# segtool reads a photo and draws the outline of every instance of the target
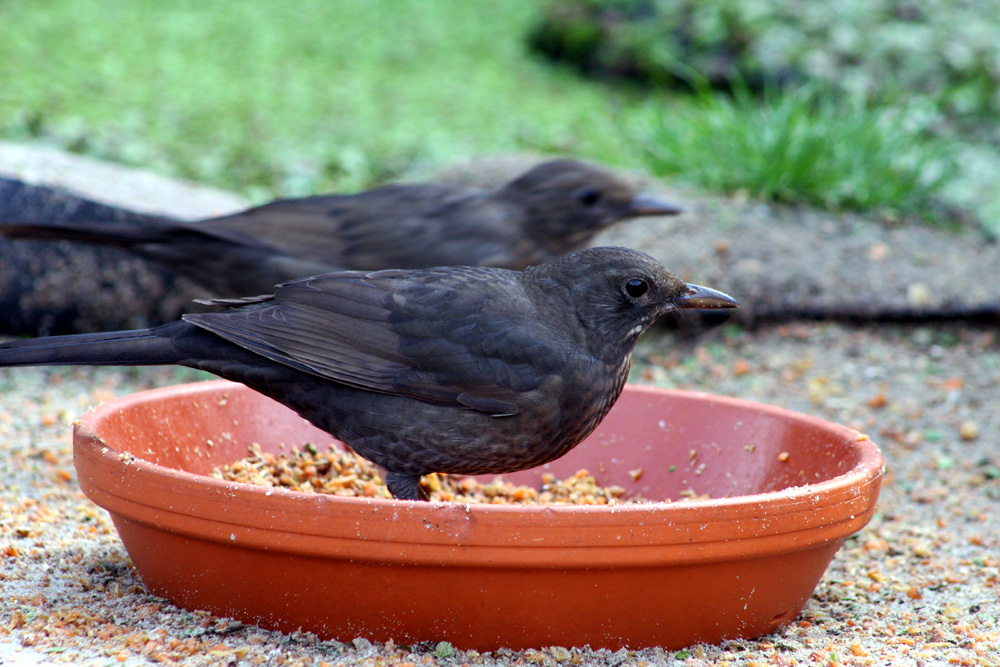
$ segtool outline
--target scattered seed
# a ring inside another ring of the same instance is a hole
[[[966,420],[960,425],[959,432],[960,438],[964,441],[968,441],[975,440],[979,434],[979,428],[977,422],[970,420]]]

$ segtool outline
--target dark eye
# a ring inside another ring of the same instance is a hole
[[[578,192],[577,196],[581,203],[588,207],[593,206],[598,203],[601,198],[601,192],[594,188],[585,188]]]
[[[636,299],[644,295],[649,290],[649,284],[645,280],[634,278],[629,280],[625,283],[624,290],[629,297]]]

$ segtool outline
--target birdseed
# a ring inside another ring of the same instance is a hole
[[[214,469],[211,476],[223,480],[290,489],[303,492],[376,498],[391,498],[380,470],[374,465],[353,452],[332,448],[326,452],[321,452],[309,442],[301,448],[293,447],[289,454],[274,454],[263,451],[258,443],[252,443],[248,457]],[[582,469],[560,480],[550,473],[541,474],[541,488],[513,484],[499,476],[488,482],[483,482],[473,477],[440,473],[424,475],[421,484],[431,500],[484,504],[568,504],[607,505],[652,502],[639,496],[626,496],[626,489],[616,485],[602,486],[588,470]]]

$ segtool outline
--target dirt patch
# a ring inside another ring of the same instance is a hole
[[[0,332],[17,335],[48,335],[147,327],[173,320],[192,308],[191,300],[203,294],[193,284],[122,249],[58,241],[0,241]],[[141,222],[147,215],[81,198],[61,189],[32,185],[13,179],[0,178],[0,219],[22,222],[91,220]]]

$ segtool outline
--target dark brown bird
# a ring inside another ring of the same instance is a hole
[[[521,269],[551,260],[585,246],[600,230],[627,218],[648,215],[673,215],[682,211],[677,205],[637,193],[634,187],[600,167],[568,158],[542,163],[497,190],[483,191],[439,184],[396,184],[354,194],[321,196],[277,201],[235,214],[192,223],[150,218],[148,222],[2,223],[0,230],[8,239],[62,239],[120,246],[192,279],[214,295],[229,296],[270,293],[278,283],[337,270],[367,270],[423,268],[436,266],[471,265]]]
[[[211,302],[231,308],[218,312],[185,315],[182,320],[153,329],[20,340],[0,345],[0,366],[47,365],[180,365],[196,368],[242,383],[285,404],[386,470],[386,483],[394,498],[419,499],[421,476],[434,471],[470,474],[513,472],[547,462],[564,454],[592,431],[616,401],[628,375],[632,350],[639,336],[661,315],[679,308],[735,308],[735,300],[715,290],[684,283],[649,256],[626,248],[586,249],[522,272],[493,268],[467,267],[334,273],[282,284],[272,296]]]

